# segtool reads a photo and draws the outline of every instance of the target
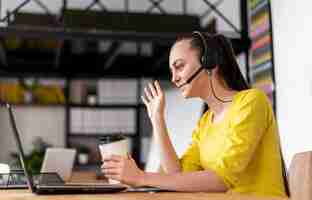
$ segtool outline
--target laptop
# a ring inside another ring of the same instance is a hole
[[[62,179],[63,181],[67,182],[71,179],[73,166],[74,164],[76,154],[76,150],[75,149],[63,148],[47,148],[45,152],[45,153],[41,169],[41,173],[49,173],[54,172],[58,174]]]
[[[95,193],[114,193],[123,191],[127,189],[127,187],[123,185],[119,184],[105,184],[107,183],[99,184],[92,183],[84,184],[74,184],[66,183],[61,179],[57,173],[42,173],[35,179],[31,172],[26,169],[25,164],[25,155],[23,150],[19,133],[16,124],[14,116],[11,105],[7,103],[6,106],[9,114],[10,124],[13,130],[14,139],[16,142],[18,149],[19,157],[24,173],[26,177],[28,188],[32,193],[41,194],[78,194],[84,193],[82,194]]]

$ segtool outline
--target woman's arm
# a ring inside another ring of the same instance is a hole
[[[178,191],[195,192],[223,192],[227,191],[227,187],[221,178],[212,171],[210,170],[203,170],[205,171],[185,172],[178,173],[172,174],[165,174],[153,173],[145,172],[142,179],[142,183],[140,185],[156,187],[163,189]]]
[[[169,137],[165,121],[162,117],[153,126],[153,134],[158,145],[160,149],[160,160],[162,168],[165,172],[166,173],[176,173],[181,171],[181,168],[178,157],[173,146]]]
[[[164,113],[165,107],[165,96],[157,80],[153,84],[149,82],[149,86],[145,88],[145,96],[142,96],[142,100],[146,106],[148,113],[150,119],[153,127],[153,134],[158,144],[160,149],[160,153],[161,157],[160,156],[161,165],[166,173],[174,173],[182,171],[180,165],[177,155],[171,142],[168,133],[165,121]]]
[[[217,174],[210,170],[197,171],[193,172],[182,172],[165,174],[145,172],[138,168],[134,160],[129,156],[128,158],[121,156],[114,155],[104,161],[102,168],[103,172],[107,178],[110,178],[132,186],[148,186],[157,187],[163,189],[178,191],[197,192],[225,192],[227,188],[221,177],[220,178]]]

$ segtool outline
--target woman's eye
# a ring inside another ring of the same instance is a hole
[[[181,71],[183,69],[183,65],[177,65],[176,68],[177,71]]]

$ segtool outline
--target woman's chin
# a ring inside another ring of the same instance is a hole
[[[185,98],[190,98],[191,97],[188,91],[187,90],[183,90],[185,91],[182,91],[182,96]]]

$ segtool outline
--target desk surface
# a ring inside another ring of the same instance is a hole
[[[184,193],[176,192],[146,193],[141,192],[137,193],[132,192],[126,193],[125,192],[113,194],[100,194],[92,195],[88,194],[84,195],[78,194],[80,195],[37,195],[32,193],[27,190],[0,190],[0,198],[6,200],[66,200],[126,200],[288,200],[281,198],[272,198],[274,197],[269,198],[257,197],[246,195],[233,194],[209,193]]]
[[[275,198],[271,197],[267,198],[246,195],[223,193],[192,193],[170,192],[151,193],[141,192],[124,192],[112,194],[89,194],[81,195],[83,194],[71,195],[37,195],[32,193],[28,190],[13,190],[0,190],[0,199],[7,200],[71,200],[289,200],[284,198]],[[94,172],[74,172],[72,178],[70,182],[76,183],[82,182],[86,183],[90,182],[94,183],[99,182],[103,182],[103,180],[97,180]]]

